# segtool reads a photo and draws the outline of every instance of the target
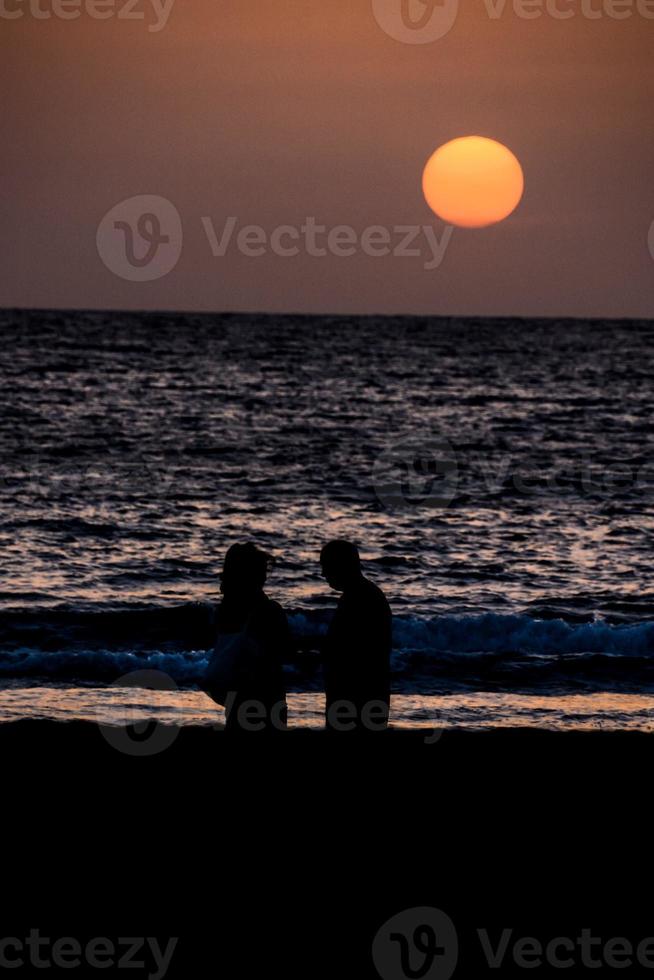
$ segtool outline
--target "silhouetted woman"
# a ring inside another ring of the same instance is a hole
[[[233,663],[229,684],[230,692],[224,700],[218,698],[226,707],[226,730],[267,731],[285,729],[287,716],[286,695],[282,666],[291,656],[291,639],[286,615],[281,606],[266,595],[264,587],[272,560],[271,556],[249,543],[230,547],[226,555],[221,580],[222,600],[216,611],[216,645],[214,658],[229,660],[231,651]]]

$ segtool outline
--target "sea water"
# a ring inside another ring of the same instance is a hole
[[[296,635],[325,631],[337,597],[320,577],[319,550],[333,536],[357,540],[369,575],[387,592],[395,614],[393,661],[393,724],[408,727],[526,725],[542,727],[650,727],[654,693],[654,593],[649,584],[654,522],[653,324],[637,322],[4,311],[0,316],[0,538],[4,563],[0,599],[0,721],[21,717],[121,717],[132,708],[198,725],[215,722],[217,708],[196,688],[208,655],[198,642],[205,613],[219,597],[218,574],[227,547],[251,539],[277,558],[267,590],[286,607]],[[321,671],[287,668],[293,725],[320,725]],[[120,679],[142,670],[157,671],[171,680],[169,691],[136,690]]]

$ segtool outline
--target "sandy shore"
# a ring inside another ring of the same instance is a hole
[[[400,729],[368,735],[332,734],[312,729],[297,729],[286,733],[231,735],[219,728],[153,724],[142,732],[101,726],[84,721],[62,722],[25,720],[0,725],[0,749],[7,758],[51,761],[64,756],[69,760],[90,761],[113,768],[132,764],[137,758],[144,771],[165,764],[190,763],[194,766],[200,761],[258,756],[265,760],[272,754],[281,759],[311,754],[322,761],[337,760],[342,763],[346,760],[401,758],[408,765],[423,764],[427,758],[445,768],[464,757],[468,764],[482,766],[491,758],[542,761],[555,758],[565,768],[571,768],[581,760],[592,766],[594,760],[627,766],[654,746],[654,735],[640,732],[600,732],[594,731],[556,732],[526,728],[469,732],[458,730],[437,732]]]
[[[181,729],[165,751],[143,758],[117,751],[93,724],[20,722],[0,726],[6,845],[2,885],[11,900],[5,935],[34,925],[58,935],[180,936],[180,944],[170,976],[213,976],[206,964],[220,963],[223,975],[236,978],[263,975],[281,958],[289,976],[371,977],[370,944],[381,923],[401,909],[425,905],[444,909],[456,921],[463,946],[472,927],[517,928],[537,936],[551,921],[555,936],[604,923],[611,936],[643,931],[639,919],[646,911],[634,882],[649,873],[649,787],[654,738],[644,734],[511,732],[446,733],[430,746],[420,733],[406,731],[359,739],[303,730],[272,738],[236,737],[205,729]]]
[[[366,736],[332,735],[316,730],[297,730],[283,734],[234,736],[216,729],[156,725],[137,735],[118,728],[104,728],[85,722],[64,723],[25,721],[0,725],[0,749],[6,774],[29,795],[35,778],[56,795],[65,787],[72,797],[84,786],[89,793],[113,780],[137,799],[164,782],[182,788],[190,801],[212,792],[231,792],[231,804],[238,809],[238,790],[276,795],[281,785],[287,804],[305,806],[316,796],[324,807],[339,807],[344,790],[365,807],[371,793],[384,799],[387,810],[402,813],[416,804],[419,793],[432,794],[436,780],[439,799],[462,809],[479,798],[524,801],[538,795],[544,809],[556,805],[564,795],[584,806],[602,788],[602,806],[608,806],[632,792],[649,772],[654,754],[654,736],[642,733],[552,732],[528,729],[503,729],[481,732],[446,731],[437,736],[416,731],[401,730]]]

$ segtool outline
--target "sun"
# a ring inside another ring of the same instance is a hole
[[[479,136],[468,136],[451,140],[436,150],[425,165],[422,182],[424,196],[429,206],[439,218],[450,224],[467,228],[482,228],[502,221],[513,212],[521,200],[524,189],[524,174],[518,159],[506,146],[494,140]]]

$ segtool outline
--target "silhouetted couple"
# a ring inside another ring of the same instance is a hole
[[[321,651],[326,697],[326,727],[333,732],[381,731],[387,728],[390,698],[390,663],[392,620],[391,610],[383,592],[363,575],[357,546],[339,539],[324,546],[320,556],[323,575],[333,590],[342,593],[326,636],[294,641],[283,608],[265,594],[264,588],[272,558],[252,544],[233,545],[226,554],[221,581],[222,601],[216,611],[216,641],[204,686],[207,692],[226,709],[226,728],[232,731],[280,731],[286,728],[287,710],[283,664],[297,662],[298,646]]]

